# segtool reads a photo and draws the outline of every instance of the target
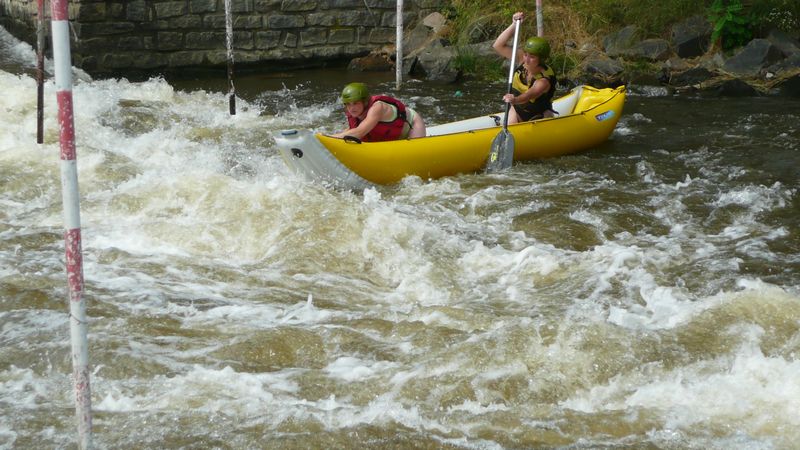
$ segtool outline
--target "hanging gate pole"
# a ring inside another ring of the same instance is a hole
[[[37,68],[36,72],[37,82],[37,143],[43,143],[43,114],[44,92],[44,47],[45,43],[44,18],[44,0],[38,0],[37,29]]]
[[[226,37],[227,57],[227,73],[229,90],[228,94],[229,100],[229,111],[230,115],[236,115],[235,96],[235,87],[233,81],[234,53],[233,52],[233,32],[231,6],[231,0],[225,0],[224,4],[225,8]]]
[[[403,0],[397,0],[396,9],[396,90],[400,90],[402,80],[403,64]]]
[[[66,267],[70,312],[69,316],[76,409],[80,449],[87,449],[91,447],[91,396],[88,357],[86,305],[83,296],[84,280],[83,276],[79,197],[73,111],[71,58],[69,34],[68,7],[68,0],[51,0],[52,34],[56,92],[57,97],[61,167],[62,199],[64,212],[65,230]]]
[[[536,0],[536,7],[537,29],[537,37],[543,37],[543,17],[542,4],[542,0]]]

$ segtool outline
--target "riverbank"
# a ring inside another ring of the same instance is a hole
[[[761,23],[759,31],[748,34],[753,38],[736,43],[721,33],[716,33],[719,24],[712,15],[696,14],[689,17],[676,16],[674,23],[662,12],[659,19],[643,20],[634,25],[622,25],[615,29],[607,24],[602,28],[590,25],[587,18],[559,2],[547,2],[543,9],[544,23],[543,35],[551,42],[552,53],[548,64],[553,67],[562,83],[567,87],[579,84],[610,86],[637,84],[663,86],[676,92],[699,92],[727,96],[749,96],[770,95],[800,97],[800,34],[793,15],[784,24],[785,31],[773,23]],[[504,61],[493,52],[491,44],[496,36],[510,21],[510,16],[502,23],[499,12],[473,17],[462,11],[466,18],[455,14],[448,17],[438,13],[433,13],[407,32],[404,44],[404,67],[408,74],[429,80],[448,83],[467,78],[502,79],[507,71],[503,66]],[[382,55],[378,52],[368,57],[355,60],[351,66],[356,70],[380,70],[380,61],[385,61],[386,70],[394,68],[390,52]],[[530,13],[519,34],[524,37],[536,34],[538,25]],[[667,28],[656,33],[653,27],[662,24]]]

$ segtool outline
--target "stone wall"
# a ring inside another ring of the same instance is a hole
[[[72,47],[73,64],[92,74],[113,74],[133,71],[152,72],[168,72],[191,68],[211,68],[224,66],[227,62],[224,0],[71,0],[69,6],[70,21],[73,28]],[[234,57],[237,68],[279,63],[281,67],[316,67],[331,61],[351,59],[387,45],[394,45],[395,35],[396,0],[231,0],[234,34]],[[34,43],[37,1],[33,0],[0,0],[0,24],[19,38]],[[442,0],[404,0],[404,23],[406,30],[429,13],[440,10],[446,2]],[[49,18],[49,1],[45,15]]]

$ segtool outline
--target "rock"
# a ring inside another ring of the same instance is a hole
[[[442,14],[438,12],[434,12],[425,17],[421,23],[431,29],[433,33],[437,34],[444,29],[446,22],[446,18]]]
[[[580,79],[580,83],[588,84],[599,87],[604,86],[615,86],[621,83],[621,76],[624,70],[622,64],[615,60],[599,54],[598,56],[589,58],[583,62],[582,66],[584,75]]]
[[[689,86],[698,84],[706,81],[714,77],[716,75],[704,67],[698,66],[674,75],[670,76],[670,84],[674,86]]]
[[[622,51],[623,56],[639,59],[643,59],[651,61],[666,61],[672,53],[669,43],[663,39],[648,39],[637,43],[632,48]]]
[[[624,53],[632,48],[638,41],[638,37],[639,31],[637,26],[633,25],[629,25],[620,30],[605,37],[603,41],[604,52],[611,58],[624,55]]]
[[[434,35],[429,27],[421,23],[420,23],[404,35],[403,42],[403,50],[404,56],[410,55],[428,43],[433,39]]]
[[[599,74],[605,76],[616,76],[623,72],[624,68],[618,61],[608,58],[598,57],[600,58],[593,58],[587,59],[584,63],[584,69],[587,73],[594,74]]]
[[[746,97],[759,96],[760,94],[756,89],[741,79],[737,78],[726,80],[719,84],[716,89],[716,93],[721,96],[732,97]]]
[[[712,27],[708,20],[702,16],[693,16],[673,26],[671,37],[672,46],[679,57],[686,58],[696,57],[702,55],[708,51],[712,32]]]
[[[766,69],[768,73],[779,74],[786,72],[790,72],[794,70],[800,69],[800,52],[793,54],[787,58],[782,60],[777,63],[770,66]]]
[[[781,30],[773,29],[769,33],[766,39],[770,41],[773,45],[779,49],[785,57],[789,57],[800,52],[800,42],[790,36]]]
[[[720,52],[716,52],[711,55],[703,55],[700,59],[698,65],[705,68],[709,70],[715,70],[719,69],[723,67],[725,63],[725,58]]]
[[[693,67],[686,61],[682,58],[674,56],[669,59],[664,63],[664,67],[671,72],[681,72],[689,69]]]
[[[454,48],[447,45],[446,41],[442,39],[436,39],[433,43],[417,56],[417,60],[413,69],[413,74],[424,76],[428,80],[449,83],[457,81],[462,73],[454,67],[456,53]]]
[[[473,52],[476,56],[481,57],[494,57],[498,59],[504,59],[503,57],[497,54],[494,50],[492,46],[494,41],[485,41],[480,43],[470,44],[465,47],[469,50],[467,51]]]
[[[373,52],[366,56],[352,59],[348,66],[348,70],[363,72],[367,72],[388,71],[394,69],[395,65],[391,58],[387,53],[381,52]]]
[[[777,93],[782,96],[800,98],[800,73],[798,73],[793,76],[783,81],[776,86]]]
[[[741,76],[756,76],[763,69],[783,59],[783,55],[780,50],[767,39],[753,39],[745,47],[732,57],[725,62],[723,69],[728,72]]]

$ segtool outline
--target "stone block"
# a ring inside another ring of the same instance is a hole
[[[271,15],[266,18],[267,22],[267,27],[271,29],[301,28],[305,26],[306,24],[304,17],[300,15]]]
[[[210,51],[204,52],[204,59],[210,64],[215,65],[219,65],[226,64],[228,59],[227,51],[223,50],[219,50],[217,51]],[[234,61],[236,61],[236,58],[234,54]]]
[[[101,56],[99,63],[101,67],[114,70],[129,68],[134,66],[133,62],[133,58],[131,54],[127,53],[109,53]]]
[[[172,53],[168,56],[167,63],[168,67],[176,67],[197,66],[202,64],[204,60],[204,56],[202,53],[193,51],[183,51],[181,52],[176,52]]]
[[[424,9],[434,9],[439,10],[448,4],[448,2],[441,0],[417,0],[416,3],[419,8]]]
[[[297,47],[298,37],[296,34],[292,33],[287,33],[285,37],[284,43],[284,47],[289,48],[295,48]]]
[[[103,3],[81,3],[76,5],[78,9],[76,19],[82,22],[92,22],[101,21],[106,18],[106,5]]]
[[[328,12],[320,12],[318,13],[312,13],[306,16],[306,21],[308,26],[321,26],[330,27],[336,24],[336,17]]]
[[[186,14],[187,10],[187,5],[185,1],[171,1],[173,2],[154,3],[156,19],[161,19],[165,18],[174,17]]]
[[[359,8],[363,7],[363,0],[330,0],[330,9],[351,9]]]
[[[125,12],[125,5],[122,3],[112,3],[107,5],[107,17],[113,20],[123,20],[127,19]]]
[[[281,32],[279,31],[260,31],[255,33],[255,48],[263,50],[274,48],[280,44]]]
[[[233,47],[236,49],[246,50],[250,50],[254,49],[254,33],[249,31],[243,31],[239,32],[235,32],[233,36]],[[227,46],[227,42],[225,45]]]
[[[312,11],[316,10],[318,6],[318,2],[315,0],[283,0],[281,4],[281,11],[286,12],[305,12]]]
[[[327,29],[318,28],[317,29],[313,29],[301,31],[300,36],[300,42],[301,46],[306,47],[320,45],[327,43]]]
[[[353,11],[349,12],[343,11],[339,11],[332,14],[335,19],[338,26],[359,26],[368,25],[373,26],[376,22],[376,18],[367,12],[368,11],[361,11]]]
[[[367,5],[371,8],[378,9],[394,9],[396,12],[396,0],[366,0]]]
[[[260,29],[262,26],[262,15],[240,15],[233,18],[233,27],[235,30],[246,29]]]
[[[368,43],[379,44],[393,43],[395,39],[396,35],[395,29],[389,28],[376,28],[371,30],[369,34]]]
[[[189,12],[194,14],[203,13],[216,12],[217,8],[217,0],[189,0]]]
[[[178,50],[182,48],[183,42],[183,34],[178,32],[158,32],[156,36],[157,40],[157,46],[159,50]]]
[[[355,42],[355,34],[354,30],[350,29],[337,29],[335,30],[331,30],[329,34],[328,41],[329,44],[347,44]]]
[[[125,8],[125,19],[133,21],[144,21],[149,20],[149,16],[147,7],[144,0],[133,0],[126,3]]]
[[[127,22],[96,22],[92,23],[76,23],[74,28],[79,38],[85,38],[97,36],[103,36],[123,34],[130,32],[135,28],[134,24]]]
[[[121,36],[118,41],[117,48],[121,50],[143,50],[144,48],[143,40],[141,36]]]
[[[171,29],[176,29],[180,30],[187,29],[195,29],[200,27],[202,23],[202,18],[198,15],[183,15],[185,16],[176,17],[168,20],[168,27]]]
[[[261,15],[253,14],[242,15],[234,14],[232,18],[232,25],[234,30],[243,29],[257,29],[262,28],[263,24]],[[226,16],[223,14],[214,14],[212,15],[206,15],[203,19],[203,26],[207,28],[224,29],[226,28]]]
[[[185,37],[185,43],[184,48],[189,49],[211,49],[226,48],[226,35],[222,32],[188,32]]]
[[[247,13],[253,11],[253,0],[231,0],[231,13]]]
[[[254,0],[254,11],[262,13],[267,12],[271,12],[278,11],[283,0]]]

